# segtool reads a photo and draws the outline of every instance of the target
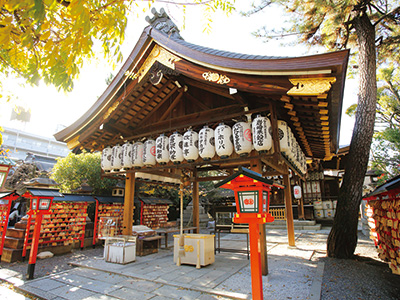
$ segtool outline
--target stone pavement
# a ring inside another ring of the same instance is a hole
[[[136,258],[136,262],[124,265],[105,262],[102,257],[97,257],[75,264],[76,268],[59,273],[28,281],[24,281],[19,275],[5,269],[0,269],[0,278],[12,283],[22,291],[44,299],[138,299],[142,300],[149,299],[251,299],[251,280],[250,263],[246,255],[223,252],[216,254],[215,263],[197,270],[193,265],[184,265],[177,267],[173,262],[173,249],[160,249],[159,253]],[[265,299],[320,299],[323,269],[324,265],[314,259],[319,253],[325,255],[326,241],[328,231],[306,232],[296,232],[296,247],[288,247],[286,230],[267,230],[267,239],[269,275],[263,277],[263,287]],[[222,237],[221,244],[224,248],[232,247],[246,249],[246,236],[242,234],[229,234]]]

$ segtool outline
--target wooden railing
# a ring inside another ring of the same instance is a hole
[[[270,208],[269,211],[269,213],[273,216],[275,220],[286,220],[285,208]]]

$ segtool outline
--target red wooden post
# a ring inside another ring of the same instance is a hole
[[[96,244],[97,237],[98,233],[98,210],[99,202],[96,198],[95,200],[95,204],[96,202],[95,209],[95,218],[93,234],[93,249],[95,248]]]
[[[28,214],[28,219],[27,224],[24,241],[22,256],[23,261],[25,260],[27,249],[28,243],[29,245],[30,228],[32,220],[32,211],[29,211]]]
[[[30,251],[28,269],[27,279],[33,279],[34,272],[36,260],[38,249],[39,240],[40,236],[40,232],[42,220],[42,213],[38,212],[36,215],[35,221],[35,225],[32,239],[32,243]]]
[[[260,227],[259,223],[251,222],[249,223],[250,243],[250,254],[251,272],[252,288],[252,292],[253,300],[263,300],[263,289],[262,278],[261,257],[261,253],[259,245],[260,238],[259,233],[260,232],[259,227]]]
[[[86,217],[82,216],[80,220],[80,222],[83,222],[83,232],[81,238],[80,237],[81,243],[81,250],[83,250],[84,246],[85,235],[86,225]],[[87,202],[85,202],[81,204],[80,210],[82,211],[84,208],[85,206],[85,215],[87,212]]]
[[[5,204],[1,204],[1,206],[6,206],[6,208],[2,211],[2,215],[0,216],[2,220],[1,228],[2,232],[1,232],[0,251],[0,260],[1,262],[1,257],[2,255],[5,238],[8,225],[9,216],[12,203],[12,199],[10,198],[9,197],[7,207]]]

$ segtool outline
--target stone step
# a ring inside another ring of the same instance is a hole
[[[297,230],[308,230],[312,231],[321,230],[322,225],[318,224],[314,221],[302,220],[294,220],[294,229]],[[267,223],[267,229],[282,229],[286,230],[287,229],[286,220],[275,220],[275,221],[271,223]]]
[[[16,238],[24,238],[25,236],[25,229],[9,228],[8,227],[6,234],[6,236]]]
[[[316,224],[316,221],[314,220],[294,220],[294,225],[305,226],[312,226]],[[270,224],[279,225],[285,225],[286,227],[286,220],[276,220]]]
[[[4,242],[4,247],[12,249],[22,249],[23,247],[24,239],[22,238],[18,238],[10,237],[6,236]]]
[[[321,230],[322,227],[321,224],[315,224],[317,225],[309,226],[294,226],[294,230],[307,230],[314,231]],[[271,226],[267,224],[267,229],[270,230],[268,229],[275,230],[273,229],[280,230],[286,230],[287,228],[286,226],[280,225]]]
[[[27,222],[18,222],[13,226],[17,229],[26,229],[27,225]]]
[[[22,261],[22,249],[12,249],[4,247],[3,250],[1,257],[1,261],[10,263],[18,261]],[[27,256],[29,253],[30,252],[27,252]]]

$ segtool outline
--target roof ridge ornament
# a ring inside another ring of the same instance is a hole
[[[149,16],[146,16],[145,20],[150,24],[150,26],[166,34],[170,37],[177,39],[183,39],[180,34],[180,32],[177,26],[170,18],[163,8],[160,9],[160,13],[158,13],[156,9],[152,7],[151,12],[152,12],[154,16],[150,18]]]

